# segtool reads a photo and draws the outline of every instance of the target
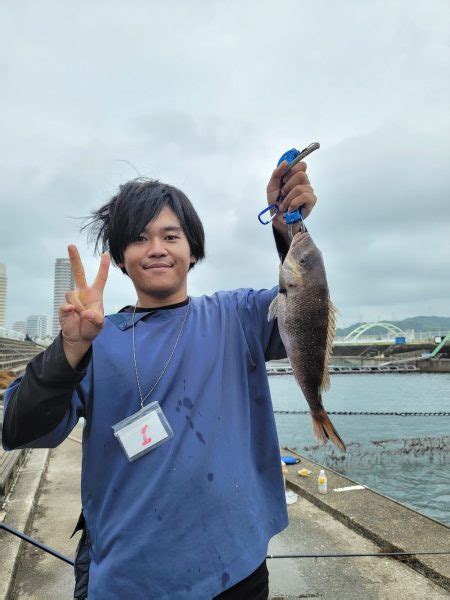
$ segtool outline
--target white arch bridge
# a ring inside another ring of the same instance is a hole
[[[389,333],[397,337],[407,337],[406,333],[396,325],[386,322],[379,322],[375,323],[366,323],[361,325],[357,327],[344,337],[344,341],[348,342],[352,341],[356,341],[362,336],[368,332],[371,328],[379,327],[385,329]]]

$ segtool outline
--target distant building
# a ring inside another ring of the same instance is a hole
[[[7,289],[7,282],[6,265],[0,262],[0,327],[5,328],[6,318],[6,311]]]
[[[52,336],[55,337],[59,334],[60,329],[59,318],[59,307],[62,303],[66,302],[65,297],[65,293],[70,290],[74,290],[75,286],[69,258],[58,258],[55,262],[54,291],[53,325],[52,330]]]
[[[25,335],[27,332],[27,322],[25,321],[18,321],[16,322],[15,322],[12,329],[17,332],[23,333]]]
[[[31,337],[37,337],[43,339],[47,334],[47,316],[39,315],[32,315],[27,318],[26,327],[26,333]]]

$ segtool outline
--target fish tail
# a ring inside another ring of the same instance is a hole
[[[332,423],[325,410],[323,409],[319,411],[311,413],[313,424],[313,431],[316,439],[324,444],[326,444],[329,438],[336,446],[346,452],[346,448],[345,444],[337,432]]]

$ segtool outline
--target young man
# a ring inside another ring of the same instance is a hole
[[[286,356],[275,321],[267,321],[268,308],[278,289],[241,289],[193,298],[187,294],[187,273],[204,255],[204,234],[201,222],[187,197],[174,187],[154,181],[135,180],[122,185],[117,196],[93,214],[92,231],[103,251],[99,271],[92,286],[87,285],[81,260],[75,245],[68,248],[77,290],[68,292],[59,312],[61,331],[52,344],[28,364],[24,375],[15,380],[6,390],[2,446],[7,450],[28,447],[55,447],[63,441],[83,415],[82,516],[83,535],[78,547],[75,597],[92,600],[140,598],[164,600],[268,599],[268,573],[265,560],[270,538],[284,529],[288,523],[277,435],[264,361]],[[266,190],[269,205],[283,192],[280,214],[273,220],[273,232],[281,261],[289,248],[289,238],[281,212],[301,207],[306,217],[316,202],[303,162],[296,165],[282,181],[288,165],[284,161],[273,173]],[[138,302],[104,318],[103,292],[108,277],[109,256],[133,282]],[[138,412],[153,403],[160,409],[154,413]]]

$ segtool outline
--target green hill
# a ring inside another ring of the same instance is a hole
[[[450,333],[450,317],[424,316],[417,316],[398,321],[385,320],[384,322],[393,324],[405,331],[409,330],[413,330],[417,332],[423,331],[428,332],[440,331]],[[336,329],[336,336],[345,336],[353,330],[364,323],[356,323],[345,328]],[[386,332],[384,328],[373,327],[368,333],[371,335],[377,335]]]

